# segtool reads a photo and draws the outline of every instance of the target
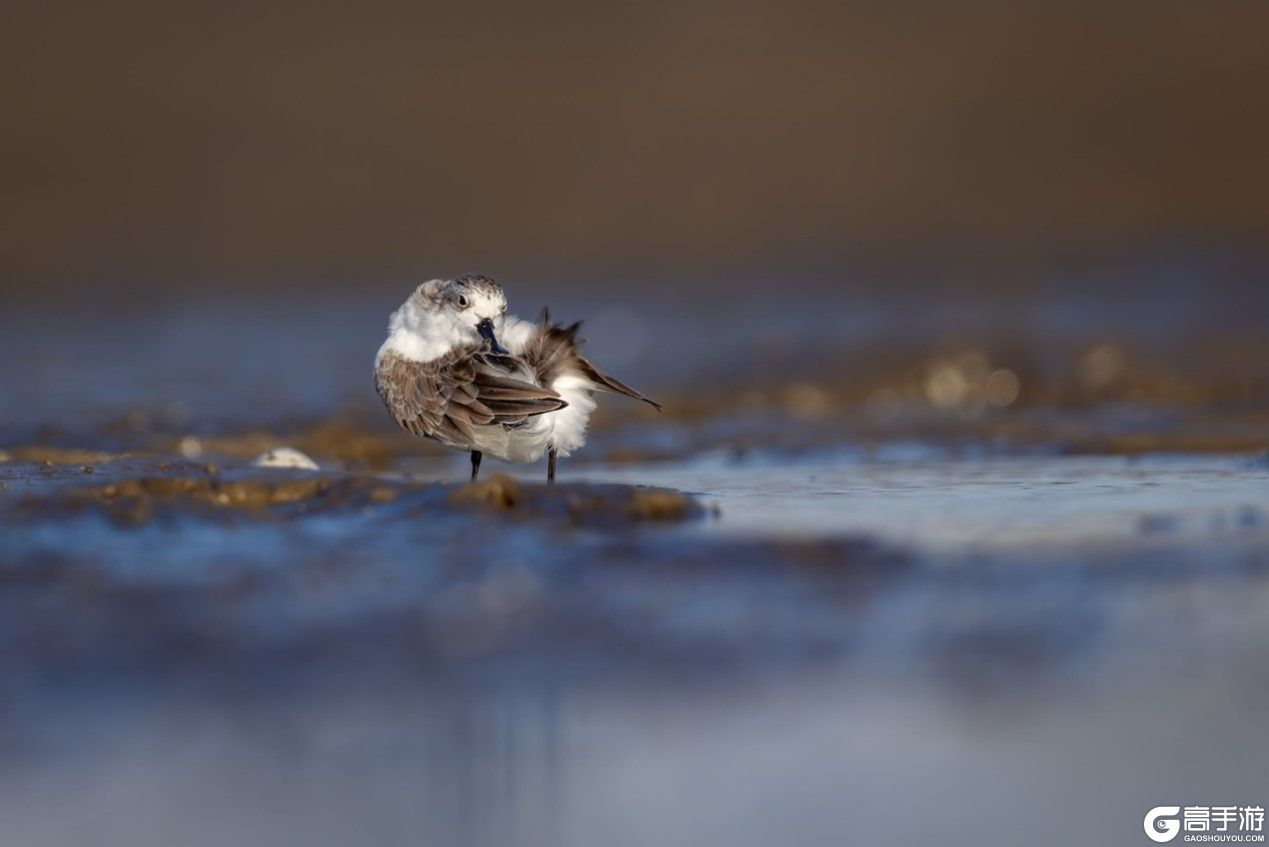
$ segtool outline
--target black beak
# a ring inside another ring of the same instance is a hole
[[[480,335],[488,344],[492,352],[498,354],[507,354],[508,351],[499,345],[494,332],[492,320],[487,318],[480,321],[476,327]]]

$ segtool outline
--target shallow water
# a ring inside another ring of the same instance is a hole
[[[701,493],[720,504],[719,530],[761,536],[859,534],[933,554],[958,552],[967,547],[981,550],[1034,549],[1072,544],[1141,543],[1146,535],[1167,534],[1170,541],[1217,542],[1269,533],[1269,466],[1244,457],[1060,457],[1001,456],[966,459],[949,458],[937,450],[908,444],[891,460],[858,460],[850,453],[739,461],[723,456],[667,465],[569,470],[569,476],[587,480],[656,485]]]
[[[636,466],[564,465],[561,492],[576,481],[658,485],[696,492],[718,514],[667,526],[581,526],[449,508],[440,489],[264,519],[160,511],[135,526],[96,513],[25,515],[6,525],[3,712],[0,811],[8,844],[543,844],[749,844],[940,839],[987,844],[1099,842],[1135,833],[1146,809],[1164,802],[1254,802],[1246,787],[1263,783],[1269,652],[1269,471],[1245,457],[955,457],[904,450],[891,460],[862,460],[847,450],[799,460],[711,458]],[[82,484],[87,477],[9,465],[4,497]],[[156,467],[97,465],[90,484],[157,471]],[[461,461],[439,461],[432,474],[462,473]]]

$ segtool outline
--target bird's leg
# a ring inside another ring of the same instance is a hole
[[[557,450],[553,447],[548,450],[548,460],[547,479],[548,483],[553,483],[555,479]]]
[[[471,481],[476,482],[482,458],[482,452],[474,449],[471,453]]]

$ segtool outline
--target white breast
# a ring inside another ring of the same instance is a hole
[[[570,405],[565,408],[547,415],[553,422],[552,444],[562,456],[567,456],[584,445],[589,418],[596,405],[592,392],[590,381],[579,375],[568,374],[556,379],[551,387]]]

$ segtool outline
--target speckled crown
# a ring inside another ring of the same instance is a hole
[[[489,276],[478,274],[467,274],[454,278],[450,283],[457,286],[464,286],[474,291],[481,292],[491,297],[506,296],[502,286]]]

